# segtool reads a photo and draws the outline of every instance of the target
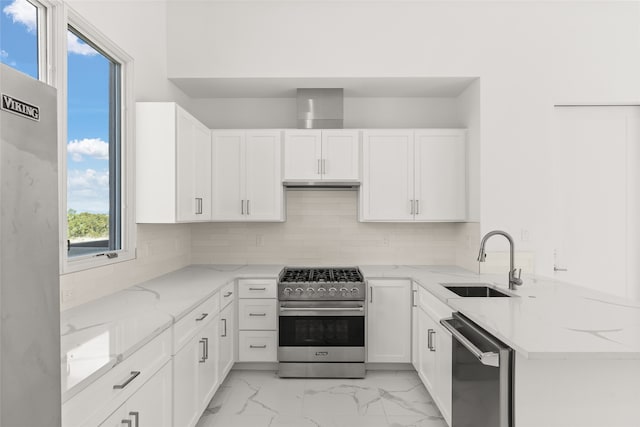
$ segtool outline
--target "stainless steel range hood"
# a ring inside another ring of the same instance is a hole
[[[343,104],[344,90],[341,88],[297,88],[297,127],[300,129],[343,129]]]

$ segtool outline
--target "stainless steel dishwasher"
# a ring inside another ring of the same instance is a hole
[[[453,313],[453,317],[441,320],[441,324],[452,334],[452,427],[513,427],[513,350],[501,342],[460,313]]]

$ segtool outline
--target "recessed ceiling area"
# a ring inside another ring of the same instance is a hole
[[[344,88],[344,97],[416,97],[420,98],[431,97],[457,97],[478,77],[419,77],[383,78],[369,77],[359,78],[346,77],[344,78],[171,78],[170,80],[192,98],[295,98],[297,88]]]

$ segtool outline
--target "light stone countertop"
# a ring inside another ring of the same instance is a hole
[[[524,285],[511,293],[518,295],[510,298],[462,298],[442,287],[439,282],[484,282],[506,289],[506,270],[504,275],[480,275],[452,266],[389,266],[359,266],[366,278],[407,278],[415,281],[453,309],[461,312],[521,354],[532,359],[602,358],[613,359],[640,359],[640,304],[587,289],[547,279],[524,277]],[[62,401],[66,401],[164,331],[229,282],[239,278],[276,278],[284,265],[193,265],[131,287],[111,295],[65,311],[61,313],[61,343]]]

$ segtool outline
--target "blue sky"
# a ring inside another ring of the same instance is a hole
[[[80,212],[108,213],[109,207],[108,165],[109,117],[109,60],[91,47],[77,38],[73,33],[68,32],[68,119],[67,164],[68,194],[67,207]],[[36,8],[25,0],[0,0],[0,61],[37,78],[37,57]]]

